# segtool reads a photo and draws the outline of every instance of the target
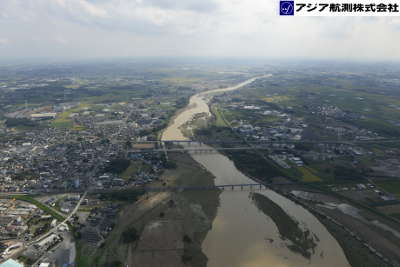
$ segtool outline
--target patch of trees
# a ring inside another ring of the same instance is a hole
[[[19,261],[24,263],[29,266],[33,265],[36,261],[36,260],[26,256],[22,255],[18,257],[18,259]]]
[[[131,227],[126,230],[122,232],[121,237],[121,241],[126,244],[132,243],[133,242],[137,240],[138,240],[139,236],[138,232],[135,227]]]
[[[2,253],[8,246],[1,242],[0,243],[0,253]]]
[[[389,137],[398,137],[400,134],[400,128],[387,122],[383,120],[375,119],[369,119],[367,120],[361,120],[355,121],[355,124],[363,128],[369,129]]]
[[[227,153],[234,162],[238,169],[242,170],[249,174],[262,180],[267,181],[274,177],[280,176],[287,177],[279,168],[274,166],[272,163],[266,162],[266,160],[259,155],[251,151],[229,151]]]
[[[185,234],[183,237],[183,242],[187,243],[191,243],[192,241],[192,240],[189,236]]]
[[[342,180],[359,180],[363,179],[363,173],[357,169],[344,166],[336,166],[334,170],[335,179]]]
[[[100,141],[102,145],[103,144],[109,144],[110,142],[111,141],[107,138],[105,138]]]
[[[298,150],[307,151],[311,151],[313,149],[313,145],[312,144],[298,143],[296,145],[295,143],[295,148]]]
[[[188,98],[184,97],[182,97],[178,99],[175,104],[175,107],[179,109],[180,108],[181,108],[185,107],[188,103]]]
[[[111,201],[120,201],[135,202],[140,196],[144,194],[144,191],[142,190],[126,190],[122,191],[119,191],[106,193],[102,193],[100,196],[101,201],[102,200]]]
[[[171,208],[175,207],[175,203],[174,200],[170,199],[168,202],[169,209],[170,208]]]
[[[138,135],[142,137],[150,134],[153,132],[149,129],[144,129],[140,130],[138,134],[140,134]]]
[[[146,129],[142,130],[139,132],[139,136],[144,137],[142,136],[147,136],[147,140],[150,141],[157,141],[157,132],[165,128],[166,124],[162,125],[152,129]]]
[[[130,161],[126,159],[120,158],[112,160],[105,168],[104,171],[107,172],[118,174],[120,174],[126,170],[130,165]]]
[[[164,163],[164,167],[168,169],[176,169],[177,167],[177,163],[173,161],[169,160],[170,161],[165,161]]]
[[[203,136],[207,137],[208,136],[212,135],[212,130],[208,128],[199,128],[201,129],[196,129],[196,135]]]
[[[102,267],[124,267],[124,264],[122,262],[118,261],[113,261],[102,265]]]
[[[181,259],[184,264],[186,264],[192,261],[193,257],[190,255],[189,254],[187,250],[184,250],[184,254],[182,255]]]
[[[15,127],[22,127],[20,126],[27,127],[34,127],[38,125],[36,122],[25,118],[8,118],[5,122],[6,127],[10,127],[8,128]]]
[[[35,172],[34,174],[32,171],[28,170],[26,171],[24,171],[15,175],[13,178],[15,180],[21,181],[25,180],[29,180],[35,178],[36,178]]]
[[[235,136],[234,137],[230,128],[228,127],[218,127],[213,125],[209,127],[205,128],[196,129],[195,134],[197,138],[204,139],[204,142],[207,143],[207,140],[211,139],[214,140],[218,140],[222,142],[226,141],[226,144],[222,143],[222,146],[227,146],[230,142],[231,141],[237,141]]]

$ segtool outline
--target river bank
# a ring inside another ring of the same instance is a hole
[[[132,247],[128,259],[129,266],[184,266],[203,267],[207,266],[207,258],[202,252],[201,245],[208,231],[215,216],[218,204],[218,199],[219,191],[195,192],[169,192],[169,200],[160,205],[153,211],[147,217],[141,226],[144,230],[138,243]],[[169,170],[163,175],[162,180],[167,186],[209,186],[213,184],[214,177],[186,154],[182,153],[169,153],[169,159],[176,163],[177,168],[173,170]],[[151,250],[151,255],[147,252]],[[160,248],[158,244],[162,244]]]
[[[271,186],[275,191],[284,196],[301,205],[314,214],[330,233],[338,242],[343,249],[347,259],[352,267],[383,266],[396,266],[397,259],[395,244],[399,242],[392,237],[388,236],[370,222],[375,220],[386,221],[385,218],[380,217],[375,214],[371,214],[361,207],[362,212],[366,217],[371,219],[360,221],[339,211],[327,210],[317,204],[329,203],[333,202],[337,205],[352,205],[343,198],[336,197],[328,192],[322,191],[312,184],[301,183],[299,184],[283,177],[271,181],[271,177],[266,176],[263,169],[268,168],[267,162],[258,164],[261,166],[253,166],[257,160],[248,155],[246,160],[242,160],[248,153],[244,153],[239,157],[235,156],[230,153],[224,153],[233,161],[235,165],[241,172],[245,173],[257,181],[272,182]],[[264,205],[266,214],[274,220],[283,236],[291,236],[290,232],[294,233],[297,231],[290,231],[296,227],[283,227],[292,224],[291,219],[283,215],[279,208],[267,203],[269,205]],[[230,137],[231,141],[239,141],[234,134],[228,134],[230,128],[213,126],[207,129],[195,132],[201,134],[195,136],[196,140],[215,140],[211,137],[217,136],[222,133],[224,137]],[[291,192],[300,190],[307,193],[317,195],[313,202],[307,202],[292,195]],[[382,240],[382,242],[375,243],[377,239]],[[257,157],[257,152],[250,155]],[[279,185],[284,181],[285,186]],[[265,198],[263,203],[267,202]],[[291,242],[295,245],[297,242]]]
[[[114,228],[103,244],[96,248],[90,247],[81,240],[77,242],[78,255],[77,266],[82,267],[135,266],[151,266],[180,267],[184,266],[201,267],[207,267],[207,257],[202,253],[201,245],[209,229],[217,211],[219,191],[209,191],[202,195],[190,194],[186,192],[174,192],[148,193],[140,197],[136,202],[124,206],[120,212]],[[176,168],[166,170],[161,177],[160,181],[153,183],[155,187],[166,185],[171,186],[191,186],[200,185],[209,186],[214,183],[214,177],[185,153],[169,153],[170,160],[176,163]]]
[[[290,249],[286,240],[282,238],[275,222],[257,207],[248,192],[222,192],[219,196],[219,205],[215,219],[212,223],[212,227],[206,236],[202,245],[202,250],[208,259],[207,266],[212,267],[228,266],[235,267],[250,266],[259,267],[267,263],[272,266],[317,266],[348,267],[349,265],[342,250],[336,241],[318,220],[309,212],[301,206],[294,203],[288,199],[270,190],[267,190],[261,193],[276,204],[290,217],[300,224],[303,231],[309,231],[310,236],[317,237],[315,249],[308,258]],[[181,127],[187,125],[200,114],[209,118],[211,114],[208,104],[214,94],[236,90],[252,82],[258,78],[253,78],[238,85],[227,88],[211,90],[194,95],[190,99],[189,108],[179,114],[163,133],[162,140],[188,140]],[[231,160],[218,152],[207,154],[191,154],[192,158],[215,176],[215,185],[227,184],[249,183],[253,181],[239,171]],[[266,242],[271,239],[277,242]]]
[[[296,184],[295,173],[279,173],[265,169],[273,167],[269,163],[258,156],[258,152],[241,152],[231,153],[223,151],[233,162],[235,166],[242,172],[253,177],[258,181],[277,183],[284,183],[288,186],[276,186],[275,190],[298,203],[314,214],[341,246],[350,264],[355,267],[378,266],[398,266],[398,257],[396,245],[399,242],[393,236],[387,235],[373,223],[377,220],[388,223],[385,218],[380,217],[375,214],[370,214],[367,210],[361,209],[364,215],[368,214],[364,220],[360,222],[357,219],[337,211],[325,210],[321,207],[316,207],[314,203],[304,203],[295,198],[290,194],[291,190],[301,190],[315,192],[319,192],[321,203],[325,201],[334,201],[339,204],[343,205],[348,202],[342,198],[334,198],[327,192],[320,191],[315,187],[301,183],[302,185]],[[206,143],[210,140],[234,141],[237,142],[241,140],[231,130],[226,122],[222,125],[218,127],[218,114],[213,113],[214,117],[210,119],[209,127],[195,132],[195,140],[202,140]],[[280,221],[279,225],[287,225],[290,220],[283,220],[283,216],[276,216],[278,209],[270,209],[274,205],[267,205],[270,217],[275,221]],[[381,242],[375,242],[378,238]],[[331,216],[326,216],[327,212]],[[279,177],[278,179],[272,176]]]

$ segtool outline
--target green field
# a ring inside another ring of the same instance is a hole
[[[324,105],[329,106],[334,106],[355,116],[352,117],[345,117],[340,123],[346,123],[377,132],[385,136],[399,136],[400,130],[400,95],[395,88],[386,88],[377,83],[374,77],[370,77],[366,76],[362,78],[343,75],[339,76],[321,75],[317,73],[299,73],[289,77],[281,74],[274,75],[274,78],[267,81],[260,81],[242,89],[234,93],[234,95],[246,100],[250,100],[259,106],[268,106],[273,109],[281,110],[290,106],[292,112],[298,116],[303,116],[307,119],[311,119],[317,117],[311,115],[311,111],[315,110],[315,107]],[[254,117],[253,122],[258,120]]]
[[[384,190],[395,195],[399,198],[400,198],[400,181],[389,180],[387,181],[380,181],[375,183]]]
[[[134,162],[132,161],[127,169],[124,170],[121,175],[123,179],[127,180],[135,174],[140,171],[149,172],[151,169],[151,167],[141,162]]]
[[[138,171],[138,169],[137,164],[133,163],[130,164],[130,165],[121,175],[123,179],[127,180],[134,174]]]
[[[298,167],[299,171],[301,172],[303,177],[302,181],[305,182],[319,182],[322,180],[316,175],[315,175],[311,169],[307,167]]]
[[[215,125],[218,127],[228,127],[228,126],[223,116],[222,111],[219,107],[215,107],[215,106],[211,108],[211,111],[215,117]]]
[[[78,131],[83,130],[83,126],[75,125],[70,117],[70,115],[74,113],[78,113],[84,109],[90,107],[90,105],[88,104],[82,103],[76,107],[65,111],[59,114],[58,115],[55,120],[52,121],[51,124],[53,127],[60,128],[71,128]]]

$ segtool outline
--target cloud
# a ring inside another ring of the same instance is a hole
[[[177,9],[188,10],[196,12],[212,12],[217,10],[219,6],[218,7],[218,2],[214,0],[201,0],[203,1],[195,0],[186,0],[182,1],[170,0],[146,0],[142,2],[149,6],[155,6],[164,9]]]
[[[10,40],[6,38],[0,38],[0,46],[9,44],[10,42]]]
[[[184,35],[195,31],[193,29],[199,29],[201,25],[207,25],[213,16],[209,15],[218,11],[217,0],[204,0],[200,1],[194,0],[177,1],[169,0],[56,0],[52,1],[48,0],[25,0],[30,1],[28,9],[49,19],[62,20],[90,27],[97,27],[105,30],[114,31],[124,31],[145,34],[150,34],[175,33]],[[23,0],[13,0],[21,3]],[[22,18],[22,14],[17,16]]]
[[[69,41],[62,36],[58,35],[60,36],[57,36],[55,37],[54,42],[61,45],[65,45],[69,44]]]
[[[400,59],[400,54],[395,46],[400,42],[400,18],[381,17],[376,18],[338,17],[331,18],[311,17],[278,17],[278,1],[270,0],[47,0],[0,0],[0,37],[12,40],[14,45],[0,51],[0,55],[34,55],[41,54],[51,56],[63,55],[72,57],[91,56],[134,56],[159,55],[172,56],[176,55],[187,56],[248,56],[271,57],[300,57],[316,58],[320,57],[341,58],[395,58]]]

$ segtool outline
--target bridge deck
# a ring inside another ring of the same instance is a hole
[[[340,143],[346,144],[351,143],[364,143],[387,142],[399,142],[400,138],[374,138],[376,139],[360,140],[291,140],[287,139],[281,140],[271,140],[249,141],[240,140],[234,141],[210,140],[207,141],[207,144],[238,144],[238,143],[245,144],[243,143],[252,144],[259,144],[282,143],[333,143],[331,144]],[[163,140],[161,141],[145,141],[139,143],[175,143],[177,144],[182,143],[201,144],[199,145],[206,144],[202,141],[196,140]]]
[[[128,152],[131,153],[136,153],[149,152],[153,153],[164,152],[212,152],[216,150],[218,151],[237,150],[266,150],[270,148],[266,147],[244,147],[224,148],[217,148],[219,147],[211,148],[193,148],[187,147],[189,148],[178,148],[162,149],[158,149],[138,150],[133,150]]]
[[[295,144],[299,143],[312,144],[341,144],[346,145],[363,144],[386,143],[396,142],[400,142],[400,139],[372,139],[370,140],[359,140],[339,141],[335,140],[315,141],[296,140],[264,141],[247,141],[246,143],[243,141],[231,141],[227,142],[219,141],[207,141],[208,144],[218,144],[227,146],[232,145],[233,147],[218,147],[208,148],[203,146],[207,144],[198,141],[192,140],[175,140],[153,141],[149,141],[156,143],[163,143],[162,148],[147,149],[139,150],[131,150],[127,153],[154,152],[152,153],[164,152],[162,153],[173,152],[208,152],[228,150],[265,150],[269,149],[269,146],[273,144]],[[165,146],[167,143],[180,144],[188,144],[187,146],[179,148],[168,148]],[[243,146],[234,146],[233,145],[241,144]]]
[[[145,191],[152,192],[173,191],[200,191],[221,190],[243,190],[247,189],[254,190],[264,190],[268,187],[262,184],[255,183],[253,184],[229,184],[225,185],[205,186],[189,186],[167,187],[145,187]]]

